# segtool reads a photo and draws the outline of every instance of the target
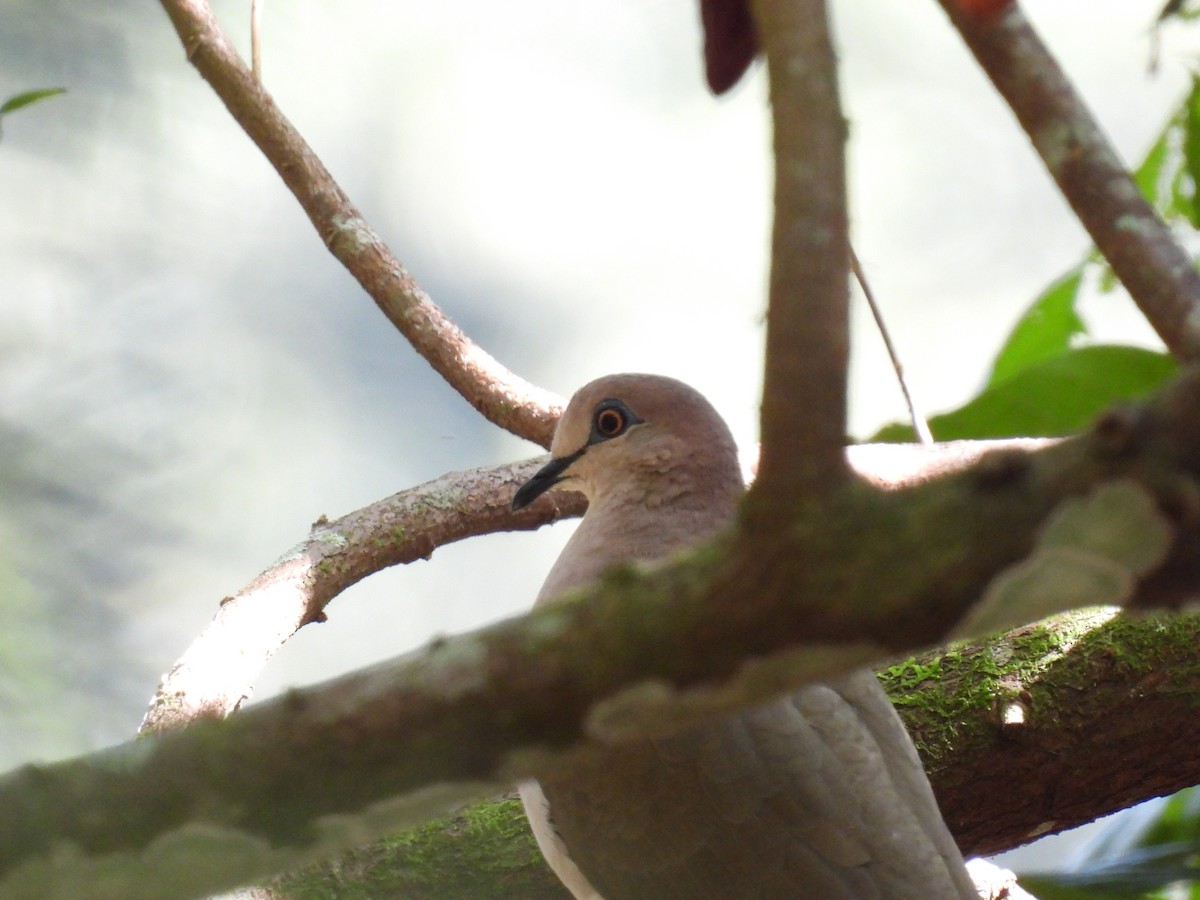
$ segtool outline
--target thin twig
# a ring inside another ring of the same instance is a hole
[[[1183,362],[1200,358],[1200,272],[1141,193],[1104,134],[1014,0],[938,0],[980,64],[1017,117],[1054,180],[1116,274],[1170,351]]]
[[[261,83],[262,79],[261,50],[261,19],[262,5],[266,0],[251,0],[251,50],[252,72],[255,80]]]
[[[517,377],[472,341],[427,295],[369,225],[230,44],[206,0],[161,0],[191,61],[288,186],[335,257],[342,262],[401,333],[446,381],[487,419],[521,437],[548,448],[562,404],[562,399]]]
[[[918,408],[907,381],[899,355],[892,341],[878,304],[870,287],[863,268],[852,246],[849,251],[851,268],[867,301],[892,364],[897,380],[906,402],[913,427],[920,443],[927,446],[935,443],[926,418]]]

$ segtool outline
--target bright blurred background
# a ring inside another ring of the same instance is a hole
[[[214,613],[216,605],[298,540],[321,513],[334,517],[447,471],[532,456],[538,449],[487,425],[420,360],[330,256],[285,188],[189,64],[161,8],[143,1],[0,0],[0,98],[29,88],[63,86],[69,93],[4,118],[0,158],[0,768],[87,751],[131,736],[160,677]],[[663,371],[693,383],[715,401],[744,445],[755,441],[769,221],[769,137],[762,70],[720,101],[703,89],[695,0],[362,1],[350,4],[300,0],[266,4],[264,82],[348,192],[432,297],[487,349],[524,377],[564,395],[596,375],[619,370]],[[1090,244],[1007,112],[934,3],[853,0],[834,4],[850,139],[854,238],[922,403],[931,411],[960,404],[980,386],[992,355],[1024,306]],[[526,608],[571,526],[532,535],[498,535],[439,550],[431,561],[377,575],[333,603],[328,624],[303,630],[271,663],[256,696],[316,681]],[[1139,160],[1189,86],[1198,35],[1178,25],[1164,29],[1157,73],[1150,72],[1157,0],[1027,0],[1024,6],[1127,160]],[[865,307],[856,308],[850,423],[859,437],[904,414],[898,391]],[[1154,346],[1155,339],[1126,300],[1109,298],[1088,307],[1097,334]],[[244,50],[248,43],[248,3],[223,0],[214,6]]]

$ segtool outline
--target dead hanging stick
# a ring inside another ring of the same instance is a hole
[[[883,340],[909,411],[910,418],[917,437],[920,443],[927,446],[934,442],[927,422],[915,401],[904,374],[903,367],[882,316],[881,311],[870,288],[858,257],[851,246],[849,251],[851,268],[863,292]]]
[[[251,57],[252,73],[255,80],[261,83],[262,79],[261,52],[261,25],[262,5],[265,0],[251,0]]]

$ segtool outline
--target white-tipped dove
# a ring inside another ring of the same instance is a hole
[[[600,761],[558,777],[523,783],[519,791],[538,842],[550,866],[578,900],[962,900],[978,896],[959,852],[942,819],[912,742],[872,672],[863,671],[800,691],[724,721],[665,739],[613,746]],[[730,523],[743,488],[735,444],[723,420],[698,392],[671,378],[625,373],[595,380],[575,393],[558,424],[548,464],[516,493],[512,504],[519,509],[556,484],[585,493],[589,509],[544,582],[536,604],[548,603],[620,562],[657,560],[705,539]]]

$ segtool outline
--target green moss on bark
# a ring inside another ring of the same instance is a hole
[[[313,867],[287,876],[272,885],[277,892],[294,900],[378,900],[392,897],[407,900],[493,900],[498,897],[520,897],[532,900],[569,900],[569,896],[546,867],[526,822],[520,801],[508,796],[501,800],[469,807],[461,813],[347,853],[325,866]]]

